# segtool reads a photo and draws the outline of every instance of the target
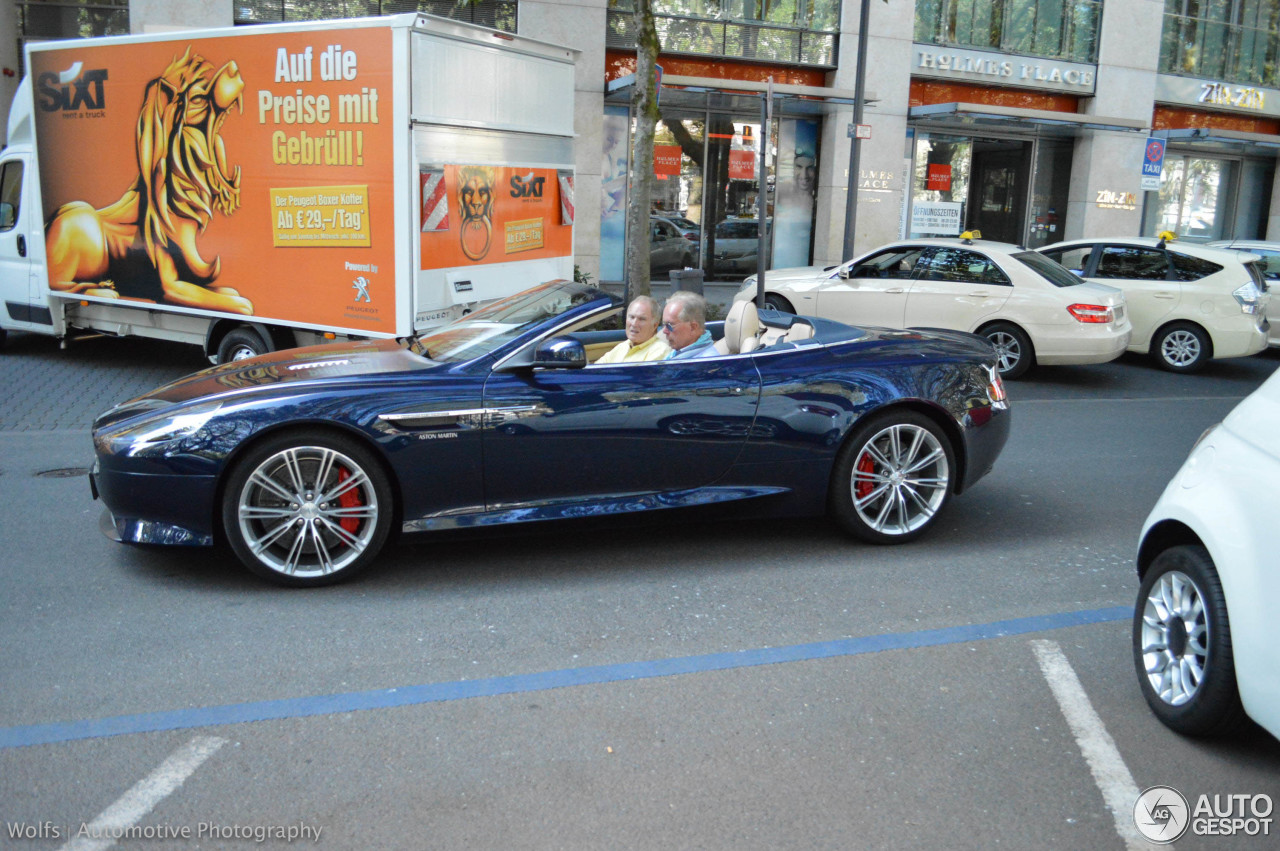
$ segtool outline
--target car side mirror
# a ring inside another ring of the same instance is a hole
[[[570,337],[560,336],[541,341],[535,348],[532,366],[536,368],[565,369],[578,369],[587,366],[587,357],[585,347],[581,341]]]
[[[7,230],[13,228],[16,223],[16,212],[13,204],[7,203],[0,203],[0,230]]]

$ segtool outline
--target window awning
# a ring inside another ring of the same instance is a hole
[[[1168,143],[1212,153],[1232,152],[1237,153],[1263,153],[1275,155],[1276,149],[1280,149],[1280,136],[1266,134],[1210,128],[1188,128],[1184,129],[1168,129],[1156,131],[1151,135],[1166,139]]]
[[[990,131],[1014,129],[1014,125],[1031,125],[1016,128],[1022,130],[1033,130],[1037,135],[1056,136],[1075,136],[1084,130],[1095,130],[1138,133],[1150,131],[1150,123],[1142,120],[1081,114],[1050,110],[957,102],[910,107],[908,115],[913,125],[938,130],[954,130],[968,132],[985,129]]]
[[[673,75],[663,75],[659,104],[665,109],[681,109],[735,112],[758,112],[769,87],[767,82]],[[833,112],[837,108],[852,108],[855,101],[855,91],[826,87],[773,83],[774,115],[795,116],[809,116]],[[607,83],[605,101],[609,104],[626,105],[630,103],[635,75],[627,75]],[[867,93],[864,102],[869,104],[876,101],[875,94]]]

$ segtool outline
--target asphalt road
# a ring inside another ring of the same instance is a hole
[[[1280,743],[1256,729],[1230,742],[1183,740],[1154,721],[1137,690],[1128,647],[1135,541],[1144,516],[1197,437],[1280,365],[1280,354],[1214,364],[1195,377],[1158,373],[1133,356],[1105,366],[1043,369],[1010,386],[1015,430],[995,472],[957,500],[927,538],[902,548],[854,544],[823,520],[763,523],[666,518],[643,524],[557,525],[533,533],[406,539],[355,583],[303,592],[264,586],[221,552],[124,548],[98,534],[99,512],[78,469],[92,463],[87,426],[99,409],[203,364],[195,349],[145,341],[91,340],[61,352],[50,341],[13,334],[0,361],[0,488],[0,822],[0,848],[56,848],[130,824],[150,837],[120,839],[115,848],[707,848],[1140,848],[1131,817],[1137,790],[1167,784],[1187,797],[1265,794],[1280,801]],[[1184,836],[1175,848],[1275,847],[1271,836]]]

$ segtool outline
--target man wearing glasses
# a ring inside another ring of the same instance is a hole
[[[677,291],[666,301],[661,328],[673,352],[668,359],[679,359],[703,357],[715,354],[714,343],[710,334],[706,329],[706,302],[703,296],[687,291]]]

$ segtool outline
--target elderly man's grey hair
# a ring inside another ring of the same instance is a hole
[[[667,305],[674,303],[679,305],[678,320],[686,322],[693,322],[700,328],[704,328],[706,323],[707,309],[707,302],[703,296],[693,292],[684,290],[673,293],[667,301]]]
[[[657,300],[648,295],[640,295],[631,300],[629,307],[638,304],[646,304],[648,307],[652,316],[656,319],[660,319],[661,315],[661,310]]]

